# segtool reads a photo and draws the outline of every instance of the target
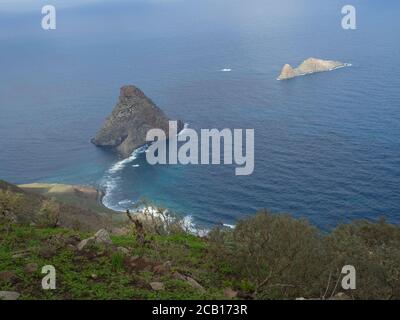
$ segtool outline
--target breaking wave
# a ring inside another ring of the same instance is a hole
[[[119,202],[117,206],[113,204],[111,200],[113,193],[117,188],[118,184],[121,179],[119,175],[120,171],[122,170],[129,164],[138,158],[138,156],[146,151],[149,145],[144,146],[139,148],[134,151],[131,156],[123,160],[119,161],[113,165],[108,169],[101,182],[101,186],[103,190],[104,194],[102,201],[103,205],[108,208],[115,211],[123,211],[121,204],[125,203],[126,204],[128,200],[124,200]]]
[[[106,172],[100,184],[101,187],[104,193],[102,200],[103,205],[108,208],[115,211],[124,212],[128,208],[134,208],[136,203],[134,201],[127,199],[118,201],[115,205],[115,198],[113,201],[113,198],[118,189],[119,183],[121,180],[121,171],[138,158],[142,154],[147,152],[150,145],[148,144],[135,150],[131,156],[112,165]],[[192,215],[187,215],[182,218],[181,222],[184,229],[191,233],[203,236],[207,234],[209,230],[199,228],[194,222]],[[156,216],[157,215],[161,218],[158,214],[156,209],[151,207],[131,209],[133,213],[141,213],[146,209]],[[189,126],[186,122],[183,128],[178,135],[182,134]],[[131,167],[135,168],[140,167],[140,164],[132,164]]]

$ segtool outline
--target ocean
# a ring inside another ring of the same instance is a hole
[[[263,208],[306,218],[322,229],[329,229],[340,223],[362,218],[374,220],[383,217],[394,223],[400,223],[400,43],[398,39],[400,3],[396,1],[351,1],[357,10],[357,30],[344,30],[341,25],[343,1],[291,0],[269,1],[264,0],[100,1],[62,7],[57,12],[57,30],[42,31],[39,3],[26,10],[10,10],[0,3],[0,178],[16,183],[53,182],[93,185],[106,191],[104,204],[119,211],[130,208],[142,197],[168,208],[202,226],[208,227],[220,223],[231,225]],[[255,129],[255,170],[251,176],[235,176],[234,166],[199,165],[195,166],[171,165],[150,166],[146,161],[144,149],[138,150],[129,159],[123,160],[115,154],[95,147],[89,142],[117,102],[120,86],[135,84],[173,119],[180,119],[193,129]],[[309,57],[337,60],[353,64],[347,68],[301,77],[288,81],[276,81],[282,67],[286,63],[296,66]]]

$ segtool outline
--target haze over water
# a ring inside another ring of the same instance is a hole
[[[220,222],[231,224],[263,207],[307,218],[324,230],[349,219],[365,218],[376,219],[383,215],[391,222],[400,223],[400,43],[398,39],[400,4],[396,1],[351,1],[357,9],[357,31],[348,31],[341,29],[341,1],[287,0],[280,1],[189,0],[185,1],[94,1],[87,5],[62,8],[57,12],[57,31],[44,32],[40,27],[40,4],[23,11],[10,9],[0,1],[0,178],[17,183],[42,181],[87,184],[106,188],[106,204],[117,209],[129,208],[139,198],[143,196],[192,218],[197,223],[208,226]],[[172,118],[179,118],[194,129],[211,128],[255,128],[255,171],[251,176],[235,177],[234,166],[149,166],[143,152],[122,164],[116,155],[97,148],[89,143],[117,102],[120,86],[134,83]],[[352,63],[352,67],[285,81],[275,81],[285,62],[296,66],[309,56]]]

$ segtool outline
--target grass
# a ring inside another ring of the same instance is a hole
[[[223,287],[219,288],[215,285],[219,283],[215,273],[208,266],[206,256],[207,247],[204,241],[194,236],[182,234],[171,236],[154,236],[149,245],[144,248],[140,248],[132,236],[113,236],[113,249],[100,245],[96,245],[80,253],[64,242],[72,237],[86,239],[90,234],[62,228],[40,228],[32,226],[14,225],[7,233],[2,225],[0,234],[0,271],[10,271],[15,274],[16,280],[10,283],[0,282],[0,291],[16,291],[22,294],[20,299],[196,299],[214,299],[223,298]],[[168,260],[172,261],[172,269],[163,274],[158,274],[151,270],[132,270],[127,264],[128,257],[137,255],[145,258],[153,265],[160,264]],[[53,265],[57,273],[57,290],[42,290],[41,285],[42,276],[41,269],[45,265]],[[176,271],[181,272],[194,278],[206,288],[205,293],[193,288],[185,282],[174,277]],[[149,282],[160,281],[164,283],[165,290],[155,291],[150,287]],[[25,268],[29,263],[36,263],[39,268],[35,273],[28,273]],[[115,249],[119,246],[123,246],[130,251],[128,256]],[[13,258],[14,254],[19,252],[28,252],[26,256],[18,258]],[[50,247],[54,250],[49,254],[44,254]]]

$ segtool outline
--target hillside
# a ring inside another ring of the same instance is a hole
[[[37,184],[16,186],[0,179],[0,190],[10,190],[22,196],[20,205],[17,211],[13,213],[17,216],[19,222],[27,224],[34,222],[35,216],[44,200],[50,198],[56,198],[60,205],[60,227],[76,228],[87,231],[94,231],[106,226],[109,226],[112,220],[115,219],[115,213],[100,205],[97,199],[88,197],[87,193],[81,192],[77,190],[71,190],[74,192],[65,192],[62,187],[64,185],[59,185],[58,192],[49,192],[51,184]]]
[[[81,207],[59,202],[60,206],[48,206],[48,198],[40,194],[29,192],[7,182],[1,182],[0,197],[0,298],[18,299],[298,299],[400,299],[400,227],[382,221],[377,222],[359,221],[339,226],[326,235],[304,220],[295,219],[288,215],[272,214],[263,210],[249,218],[238,222],[235,229],[215,228],[204,237],[190,234],[177,216],[170,216],[163,222],[153,215],[139,221],[135,215],[115,228],[115,223],[86,208],[83,202]],[[41,268],[47,265],[54,266],[57,273],[57,290],[41,290]],[[343,278],[342,268],[347,265],[354,266],[357,273],[357,288],[348,290],[340,286]],[[61,226],[49,225],[39,217],[52,210],[60,210]],[[102,223],[108,223],[103,230]]]

